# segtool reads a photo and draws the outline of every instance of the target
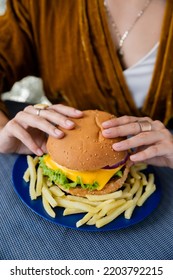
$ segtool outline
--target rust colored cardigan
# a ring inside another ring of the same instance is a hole
[[[108,28],[105,10],[102,0],[8,0],[8,9],[5,15],[0,17],[0,93],[4,92],[10,89],[14,82],[28,75],[40,76],[43,80],[45,91],[47,96],[52,103],[62,103],[82,109],[93,109],[97,108],[111,112],[119,116],[124,114],[141,116],[147,115],[154,119],[159,119],[166,124],[173,115],[173,0],[167,0],[164,19],[157,58],[152,80],[147,96],[141,110],[137,109],[131,95],[124,78],[122,68],[115,52],[113,44]],[[5,110],[4,104],[0,102],[0,109]]]

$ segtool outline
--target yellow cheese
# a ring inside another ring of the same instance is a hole
[[[93,171],[82,171],[72,170],[58,164],[54,161],[53,161],[49,155],[46,155],[44,158],[45,164],[51,169],[55,170],[59,170],[63,172],[66,176],[66,177],[75,182],[77,181],[77,177],[80,177],[84,185],[85,184],[92,184],[95,182],[97,182],[99,186],[98,187],[98,188],[96,189],[101,190],[110,179],[113,175],[121,169],[123,165],[120,166],[114,169],[101,169]]]

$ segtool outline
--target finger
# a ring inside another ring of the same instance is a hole
[[[169,158],[169,147],[168,149],[166,144],[161,143],[159,144],[153,145],[148,147],[142,151],[139,152],[130,156],[130,158],[133,162],[140,161],[144,161],[148,160],[153,159],[156,157],[162,157],[162,156],[166,157],[168,156]]]
[[[132,123],[135,122],[139,121],[138,120],[142,121],[146,120],[144,121],[151,121],[149,122],[153,121],[148,117],[142,117],[142,118],[131,116],[121,116],[123,117],[114,118],[110,120],[106,121],[102,123],[103,128],[108,128],[116,126],[119,126]]]
[[[49,110],[41,110],[40,113],[39,117],[43,118],[52,123],[54,123],[54,124],[67,129],[71,129],[75,127],[75,123],[67,118],[66,116],[62,115],[61,114],[54,111],[55,110],[51,110],[47,109]]]
[[[19,124],[14,120],[12,120],[7,126],[7,132],[10,137],[14,137],[23,143],[30,151],[39,156],[41,156],[43,153],[42,149],[35,143],[29,133]]]
[[[107,138],[113,138],[126,136],[131,135],[135,135],[139,133],[140,133],[141,129],[140,131],[140,127],[138,123],[139,122],[131,122],[133,123],[118,126],[105,129],[102,131],[102,135]]]
[[[36,115],[33,115],[24,111],[20,111],[16,116],[14,120],[24,128],[26,129],[29,127],[37,128],[38,129],[54,137],[61,138],[64,136],[64,133],[53,125],[53,124],[41,117]]]
[[[114,127],[111,127],[103,130],[102,133],[104,137],[108,138],[123,137],[123,136],[136,135],[144,132],[141,132],[141,127],[138,121],[133,122],[129,123]],[[150,120],[151,128],[152,131],[157,131],[165,129],[165,127],[162,122],[155,120],[157,121],[154,121]],[[140,117],[140,121],[142,121],[145,119]],[[148,117],[147,119],[149,119]]]
[[[70,117],[79,118],[83,116],[83,112],[72,107],[67,106],[60,104],[57,104],[49,106],[49,109],[52,109],[57,112],[67,116]]]
[[[164,140],[165,136],[164,134],[163,134],[159,131],[151,131],[149,132],[145,132],[138,134],[135,136],[131,137],[127,139],[114,144],[113,145],[113,149],[117,151],[125,150],[133,148],[136,148],[142,146],[147,146],[153,144],[154,144],[163,140]]]
[[[170,159],[162,156],[160,157],[156,157],[142,161],[144,162],[148,165],[151,165],[163,167],[168,167],[172,168],[172,163],[173,159]],[[137,161],[133,162],[135,163],[139,162]]]
[[[48,109],[46,109],[40,110],[39,114],[39,118],[40,117],[44,118],[50,122],[60,126],[67,129],[71,129],[74,128],[75,124],[72,120],[70,120],[64,115],[61,114],[63,113],[58,112],[58,108],[62,106],[65,112],[64,106],[65,107],[69,109],[69,111],[73,111],[76,109],[73,109],[73,108],[61,105],[51,105],[53,106],[49,106]],[[37,109],[36,109],[32,106],[27,106],[24,111],[34,115],[34,116],[37,115]],[[78,118],[80,114],[78,114],[77,116]]]

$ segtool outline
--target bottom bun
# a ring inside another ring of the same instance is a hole
[[[67,189],[64,188],[60,185],[58,185],[62,190],[69,194],[81,197],[85,197],[87,195],[102,195],[114,192],[121,188],[125,181],[126,181],[130,168],[131,164],[130,161],[128,161],[124,170],[123,175],[121,178],[112,179],[106,184],[102,190],[94,190],[92,191],[78,187]]]

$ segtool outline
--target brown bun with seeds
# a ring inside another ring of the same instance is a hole
[[[64,191],[77,196],[85,196],[88,194],[104,194],[113,192],[121,187],[126,179],[129,172],[129,167],[128,152],[126,151],[117,152],[112,148],[112,144],[123,139],[121,138],[114,138],[112,139],[104,138],[102,134],[102,123],[105,121],[116,117],[106,112],[95,110],[86,110],[82,118],[78,119],[72,119],[75,124],[75,128],[71,130],[62,129],[66,135],[61,139],[59,139],[49,136],[47,143],[47,149],[49,156],[45,161],[49,168],[58,169],[59,167],[63,170],[68,178],[70,172],[70,181],[74,180],[73,171],[75,174],[76,178],[82,178],[82,186],[77,185],[72,187],[66,187],[56,182]],[[107,175],[111,173],[118,172],[120,169],[123,170],[121,177]],[[93,182],[98,182],[97,188],[90,187],[92,179]],[[104,184],[105,178],[110,176],[112,177]],[[96,181],[92,178],[96,175]],[[87,184],[87,177],[90,182]]]

